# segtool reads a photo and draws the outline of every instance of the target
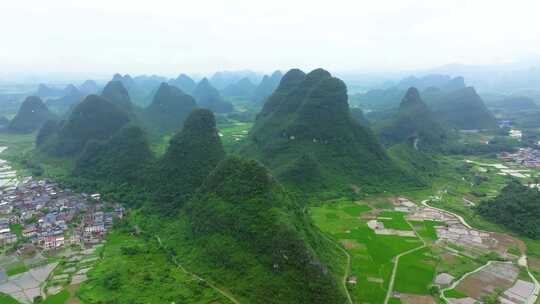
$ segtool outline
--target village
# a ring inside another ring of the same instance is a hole
[[[499,160],[506,162],[511,162],[531,168],[536,168],[540,167],[540,150],[535,149],[526,147],[528,148],[519,148],[515,153],[507,152],[503,152],[499,154]]]
[[[106,235],[107,230],[112,227],[113,217],[123,217],[124,209],[118,205],[110,205],[102,201],[99,194],[77,194],[68,189],[62,189],[58,184],[44,180],[37,181],[31,178],[26,178],[18,184],[0,190],[0,246],[4,252],[13,249],[22,254],[38,250],[42,251],[57,250],[70,245],[82,247],[100,243]]]

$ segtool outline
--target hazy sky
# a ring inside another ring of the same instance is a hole
[[[530,56],[536,56],[540,51],[540,1],[500,0],[427,0],[357,0],[351,1],[329,0],[245,0],[169,0],[0,0],[0,73],[86,73],[90,75],[121,73],[155,73],[173,76],[181,72],[195,72],[206,73],[218,70],[251,69],[262,71],[295,67],[307,69],[320,66],[333,70],[354,70],[402,69],[433,66],[456,62],[481,64],[513,61]]]

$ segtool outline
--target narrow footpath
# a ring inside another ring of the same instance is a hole
[[[418,238],[422,241],[423,245],[409,250],[401,253],[394,257],[394,263],[388,289],[385,299],[384,304],[388,304],[393,292],[397,270],[398,268],[399,260],[401,257],[427,247],[427,243],[417,232],[413,225],[407,220],[406,221],[406,222],[411,228],[415,233]]]
[[[203,278],[196,274],[191,272],[186,269],[177,261],[176,257],[173,257],[172,259],[176,266],[180,268],[183,272],[191,276],[200,281],[204,282],[209,286],[215,290],[235,304],[240,304],[240,302],[231,294],[227,291],[217,287],[217,286],[213,284],[209,281]],[[159,245],[162,249],[167,250],[167,248],[163,245],[161,240],[159,236],[155,235],[157,241],[158,241]]]
[[[324,234],[320,234],[327,240],[333,244],[341,251],[346,255],[347,261],[346,267],[342,281],[342,282],[347,298],[349,304],[353,304],[352,297],[351,297],[347,287],[347,279],[349,276],[350,267],[351,263],[351,258],[348,252],[338,243],[328,237]]]

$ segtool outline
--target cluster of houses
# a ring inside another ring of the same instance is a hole
[[[527,167],[534,168],[540,167],[540,150],[535,149],[531,148],[519,148],[516,152],[512,153],[508,152],[503,152],[499,154],[499,159],[506,162],[513,162]]]
[[[125,210],[120,205],[103,202],[99,194],[81,194],[75,193],[69,189],[62,189],[58,184],[43,180],[38,181],[31,178],[27,178],[16,185],[0,190],[0,247],[18,242],[25,249],[34,248],[45,250],[57,249],[67,245],[80,245],[95,244],[101,242],[105,236],[108,229],[112,228],[113,218],[123,216]]]

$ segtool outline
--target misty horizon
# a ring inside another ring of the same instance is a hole
[[[427,70],[450,64],[479,65],[501,65],[531,62],[530,67],[539,62],[540,39],[535,32],[537,25],[535,15],[540,5],[533,1],[521,1],[517,4],[504,1],[458,1],[450,3],[436,3],[413,0],[405,1],[387,1],[365,4],[349,1],[339,1],[331,5],[306,1],[259,3],[238,0],[225,3],[214,3],[207,1],[185,4],[164,0],[151,3],[123,1],[99,1],[75,3],[65,0],[59,0],[45,5],[38,1],[12,2],[0,5],[0,33],[5,44],[0,51],[1,77],[37,76],[72,77],[105,79],[116,73],[136,75],[151,74],[174,77],[181,73],[207,77],[217,71],[249,69],[260,73],[297,68],[308,70],[320,67],[339,73],[354,72],[405,73],[409,71]]]

